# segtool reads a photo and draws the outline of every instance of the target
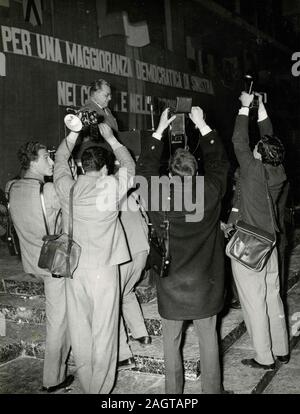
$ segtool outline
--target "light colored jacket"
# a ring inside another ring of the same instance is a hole
[[[36,180],[21,179],[14,182],[10,191],[10,210],[13,222],[19,238],[23,268],[25,272],[37,275],[45,275],[50,276],[51,274],[47,271],[38,267],[38,262],[40,254],[41,248],[43,244],[42,238],[46,233],[42,212],[40,193],[40,182]],[[45,202],[48,223],[50,228],[50,232],[53,233],[55,220],[60,207],[58,198],[55,192],[53,183],[46,183],[43,190]]]
[[[74,190],[73,238],[82,248],[79,264],[79,268],[97,268],[101,266],[117,265],[128,261],[130,258],[123,229],[118,217],[119,211],[119,202],[126,194],[128,190],[132,185],[135,172],[135,165],[128,151],[124,146],[120,146],[114,153],[121,166],[117,174],[101,178],[84,175],[79,176]],[[56,190],[62,207],[64,232],[68,232],[69,204],[69,192],[74,183],[68,163],[68,159],[73,148],[74,144],[67,144],[65,139],[57,149],[55,160],[54,181]]]
[[[149,252],[148,231],[148,225],[145,219],[140,210],[139,203],[133,193],[126,199],[122,200],[120,208],[120,218],[125,232],[128,245],[131,256],[133,256],[140,252],[145,251]],[[146,212],[143,213],[146,215]]]

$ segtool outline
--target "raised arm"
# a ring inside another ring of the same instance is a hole
[[[270,118],[269,118],[265,107],[262,100],[262,95],[258,94],[259,101],[258,118],[258,124],[260,132],[260,136],[269,135],[273,135],[273,127]]]
[[[155,132],[151,135],[150,133],[145,136],[141,147],[141,153],[137,163],[137,175],[144,176],[147,180],[151,180],[151,176],[159,176],[160,161],[163,148],[163,144],[161,142],[162,136],[164,131],[175,118],[176,116],[174,115],[170,118],[168,118],[169,108],[166,108],[163,112],[161,116],[159,124]]]
[[[113,130],[105,123],[99,124],[99,129],[101,134],[106,141],[111,147],[115,155],[117,160],[120,164],[120,168],[115,176],[118,181],[118,197],[117,201],[119,201],[127,192],[129,188],[133,187],[133,183],[135,174],[135,163],[129,152],[125,146],[121,144],[113,134]]]
[[[248,130],[249,118],[248,120],[249,112],[249,108],[254,96],[253,94],[249,94],[243,91],[239,99],[241,100],[242,106],[236,119],[232,140],[233,142],[235,154],[236,156],[242,172],[248,170],[255,161],[254,157],[249,145],[249,135]]]
[[[68,135],[62,142],[59,147],[55,155],[54,176],[54,185],[57,193],[59,197],[68,197],[71,186],[75,183],[72,175],[68,161],[70,157],[72,151],[75,145],[79,132],[75,132],[71,131]]]
[[[211,129],[205,122],[203,112],[200,107],[192,107],[190,118],[199,130],[201,135],[200,139],[200,143],[202,151],[205,176],[206,181],[208,178],[220,192],[222,197],[225,194],[227,182],[227,175],[229,168],[229,163],[225,149],[216,131]]]

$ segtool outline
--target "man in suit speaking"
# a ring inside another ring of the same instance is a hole
[[[90,112],[95,111],[100,117],[100,122],[104,122],[111,127],[114,133],[118,131],[118,127],[117,122],[113,115],[108,107],[108,105],[112,97],[111,94],[111,88],[109,83],[103,79],[99,79],[91,83],[90,92],[90,97],[83,108],[81,108],[81,111],[88,111]],[[97,125],[96,130],[98,131]]]

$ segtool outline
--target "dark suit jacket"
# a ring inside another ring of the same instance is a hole
[[[232,140],[233,140],[235,153],[240,166],[240,202],[239,217],[248,223],[271,233],[273,233],[272,219],[268,202],[267,197],[265,174],[266,169],[268,180],[268,186],[273,203],[276,216],[278,217],[277,206],[277,202],[282,190],[284,182],[286,181],[286,174],[282,165],[275,167],[271,165],[262,163],[261,160],[255,159],[249,145],[248,123],[249,121],[248,116],[242,115],[238,115],[236,121]],[[271,122],[269,118],[258,123],[261,136],[267,134],[271,135],[273,131]],[[276,222],[277,229],[280,227]]]
[[[161,316],[167,319],[180,320],[189,320],[205,318],[216,314],[223,308],[224,294],[224,260],[223,237],[221,232],[219,219],[221,208],[221,200],[225,192],[229,165],[223,146],[216,133],[213,131],[200,138],[203,155],[205,172],[204,181],[204,189],[201,193],[201,202],[204,196],[204,216],[200,221],[192,222],[186,222],[186,214],[192,214],[185,209],[183,202],[181,211],[175,211],[174,200],[179,196],[195,196],[196,177],[189,177],[191,185],[180,185],[168,194],[168,179],[163,185],[165,193],[171,197],[171,210],[168,214],[170,225],[170,239],[171,265],[168,277],[156,280],[157,284],[158,310]],[[137,175],[145,176],[150,184],[151,176],[158,176],[163,143],[154,138],[150,136],[144,138],[140,157],[137,164]],[[157,231],[164,216],[162,208],[158,211],[150,211],[151,206],[149,201],[149,212],[150,218]]]

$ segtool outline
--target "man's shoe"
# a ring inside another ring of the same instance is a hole
[[[288,353],[287,355],[281,356],[276,356],[276,359],[280,362],[284,364],[287,364],[288,363],[290,359],[290,355]]]
[[[117,368],[120,372],[120,370],[125,370],[135,368],[136,365],[135,362],[134,358],[128,358],[128,359],[121,361],[118,362],[118,364]]]
[[[71,385],[71,384],[74,380],[74,376],[72,375],[68,375],[65,380],[61,383],[57,385],[48,387],[42,387],[41,390],[46,392],[51,393],[63,388],[65,388]]]
[[[131,338],[136,341],[137,341],[141,344],[144,345],[148,345],[152,343],[152,340],[150,336],[141,336],[143,337],[135,338]]]
[[[275,369],[275,363],[271,364],[263,364],[259,363],[253,358],[251,359],[244,359],[240,362],[244,365],[249,366],[253,368],[258,368],[266,370],[271,370]]]

